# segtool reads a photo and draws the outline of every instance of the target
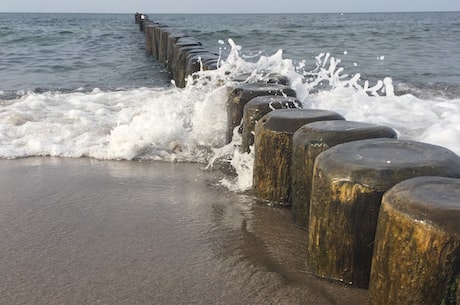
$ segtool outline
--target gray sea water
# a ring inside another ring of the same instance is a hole
[[[177,28],[199,40],[212,51],[226,53],[225,49],[217,41],[230,38],[243,47],[242,54],[254,60],[261,55],[269,55],[283,48],[284,57],[313,68],[317,54],[328,52],[341,60],[341,64],[349,74],[360,73],[363,79],[374,80],[389,76],[398,84],[404,84],[399,90],[432,90],[436,93],[457,98],[460,94],[460,12],[424,12],[417,13],[280,14],[208,15],[149,15],[149,19]],[[153,60],[144,56],[142,35],[133,24],[133,16],[128,14],[11,14],[1,13],[0,18],[0,91],[65,89],[72,90],[80,88],[91,89],[96,87],[105,89],[130,88],[145,86],[164,86],[169,84],[164,69]]]
[[[318,54],[326,52],[342,60],[342,65],[349,74],[360,73],[364,79],[374,80],[389,76],[398,83],[405,83],[418,88],[428,88],[452,91],[458,95],[460,83],[460,20],[460,12],[431,12],[429,13],[361,13],[329,14],[227,15],[151,15],[151,19],[179,28],[198,38],[212,48],[217,40],[227,37],[231,37],[246,50],[248,55],[259,54],[268,55],[279,49],[283,49],[285,57],[291,59],[295,62],[306,61],[307,66],[314,67],[314,59]]]
[[[35,91],[88,89],[99,88],[110,89],[125,88],[134,88],[142,86],[161,86],[167,82],[167,77],[162,72],[161,67],[152,60],[145,57],[141,35],[133,24],[132,15],[87,14],[45,14],[20,13],[16,14],[0,14],[0,90],[11,92],[21,90],[25,91],[30,90]]]

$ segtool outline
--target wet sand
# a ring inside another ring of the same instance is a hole
[[[269,207],[248,196],[229,192],[217,185],[221,173],[201,170],[202,165],[128,161],[98,161],[90,159],[30,158],[14,160],[0,160],[0,304],[229,304],[302,304],[329,305],[366,304],[367,291],[320,279],[309,273],[305,265],[306,233],[291,224],[289,210]]]

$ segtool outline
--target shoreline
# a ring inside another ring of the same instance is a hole
[[[239,304],[243,303],[264,304],[349,304],[364,303],[367,298],[367,291],[320,279],[305,272],[304,232],[292,226],[288,210],[265,206],[251,197],[226,191],[215,183],[222,173],[202,170],[200,164],[126,161],[101,161],[83,158],[79,159],[45,158],[1,160],[0,191],[3,197],[0,209],[2,244],[0,248],[0,302],[11,304],[75,304],[99,302],[103,304]]]

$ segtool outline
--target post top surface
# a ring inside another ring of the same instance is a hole
[[[384,203],[416,220],[423,222],[428,222],[439,227],[443,228],[451,233],[460,234],[460,221],[457,220],[460,218],[460,179],[441,177],[424,176],[406,180],[396,185],[387,192],[382,199]]]

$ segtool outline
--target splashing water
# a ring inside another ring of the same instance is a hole
[[[244,73],[250,73],[248,80],[255,80],[267,73],[278,73],[288,77],[304,108],[316,108],[332,110],[351,120],[387,125],[397,131],[400,138],[416,140],[444,146],[460,154],[460,100],[443,98],[421,99],[409,94],[396,96],[390,76],[373,84],[361,80],[360,74],[348,76],[340,65],[340,60],[327,53],[319,54],[316,58],[316,67],[310,71],[305,71],[305,60],[295,67],[292,60],[283,58],[282,49],[269,56],[260,56],[256,62],[246,61],[240,54],[242,47],[229,40],[231,50],[227,58],[221,62],[217,70],[198,72],[188,78],[186,88],[180,89],[173,86],[166,88],[142,88],[120,91],[103,91],[96,88],[90,92],[64,92],[24,93],[18,99],[0,100],[0,157],[11,158],[35,156],[86,157],[101,159],[146,159],[167,161],[198,162],[211,165],[218,159],[227,159],[238,175],[233,181],[229,178],[221,182],[233,190],[245,191],[251,187],[253,154],[239,153],[240,135],[235,133],[233,142],[225,146],[226,106],[229,89],[235,85],[231,78]]]
[[[341,73],[345,70],[339,66],[340,60],[333,57],[328,53],[322,53],[316,57],[316,68],[311,71],[304,71],[305,63],[301,62],[298,67],[282,71],[290,78],[292,86],[296,91],[305,108],[328,109],[338,112],[348,120],[352,120],[384,125],[394,128],[401,139],[410,139],[448,147],[458,154],[460,150],[460,116],[460,99],[449,100],[440,98],[433,100],[424,100],[409,94],[396,96],[391,77],[387,77],[371,86],[368,81],[361,82],[359,73],[351,77]],[[234,131],[233,142],[225,147],[214,151],[215,155],[213,160],[226,155],[238,174],[234,181],[226,180],[221,182],[232,190],[246,191],[252,187],[252,179],[253,149],[248,153],[242,153],[236,148],[241,138],[238,133]],[[276,58],[280,61],[282,53],[278,52],[269,59],[265,58],[261,62]],[[233,150],[233,156],[228,156]]]

